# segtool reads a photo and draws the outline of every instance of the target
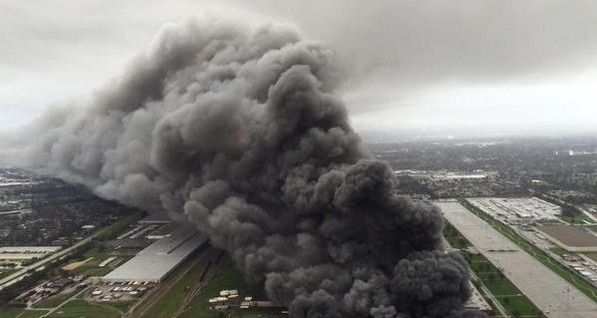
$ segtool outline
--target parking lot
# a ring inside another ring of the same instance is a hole
[[[126,282],[118,283],[113,282],[109,283],[96,285],[88,294],[88,299],[92,301],[99,302],[126,301],[136,300],[151,288],[154,288],[153,284],[145,282]]]
[[[498,232],[488,224],[455,201],[442,201],[436,203],[442,210],[446,219],[460,231],[489,261],[502,270],[505,276],[509,279],[538,307],[549,317],[556,317],[577,318],[592,317],[597,311],[597,304],[562,278],[525,252],[507,238]]]

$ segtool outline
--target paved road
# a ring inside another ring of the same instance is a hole
[[[442,201],[436,203],[442,210],[446,219],[454,226],[490,261],[504,272],[505,276],[523,292],[537,307],[547,313],[546,317],[584,318],[589,317],[597,317],[597,304],[565,280],[528,254],[484,221],[455,201]],[[494,250],[514,250],[511,252],[498,252]]]

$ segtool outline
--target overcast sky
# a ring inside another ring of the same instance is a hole
[[[597,132],[597,1],[503,1],[468,0],[450,1],[361,1],[357,0],[295,1],[272,0],[234,1],[105,1],[0,1],[0,129],[18,126],[32,119],[49,106],[78,102],[88,97],[107,80],[120,74],[123,67],[133,57],[146,49],[161,26],[169,22],[178,22],[206,12],[224,15],[258,24],[271,21],[293,24],[307,39],[318,41],[333,48],[345,73],[340,93],[349,107],[353,123],[360,131],[381,130],[426,134],[472,134],[525,132],[539,134]]]

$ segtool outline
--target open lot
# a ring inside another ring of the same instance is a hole
[[[535,197],[530,197],[526,198],[473,198],[468,200],[474,205],[495,218],[505,220],[537,220],[541,219],[548,220],[556,220],[561,212],[561,208],[558,206]]]
[[[445,217],[453,225],[495,266],[503,271],[505,276],[538,307],[545,312],[548,317],[565,317],[569,318],[576,317],[580,318],[593,316],[597,311],[597,304],[582,293],[572,285],[521,249],[509,239],[497,231],[487,223],[455,201],[444,201],[436,203],[441,207]]]
[[[591,234],[585,229],[573,226],[565,225],[543,225],[535,228],[554,239],[556,243],[567,250],[576,251],[597,251],[597,237]]]
[[[47,317],[50,318],[78,318],[82,317],[89,318],[121,318],[121,312],[115,308],[101,305],[91,304],[84,300],[80,299],[75,299],[68,302],[53,313]]]
[[[15,308],[3,309],[0,308],[0,318],[38,318],[47,313],[49,312],[45,310],[27,310],[19,309]]]

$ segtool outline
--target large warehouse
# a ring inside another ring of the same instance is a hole
[[[133,258],[105,276],[103,280],[109,282],[137,281],[140,282],[159,282],[175,269],[175,268],[208,241],[206,237],[192,228],[180,227],[175,230],[172,234],[157,241],[141,251]]]

